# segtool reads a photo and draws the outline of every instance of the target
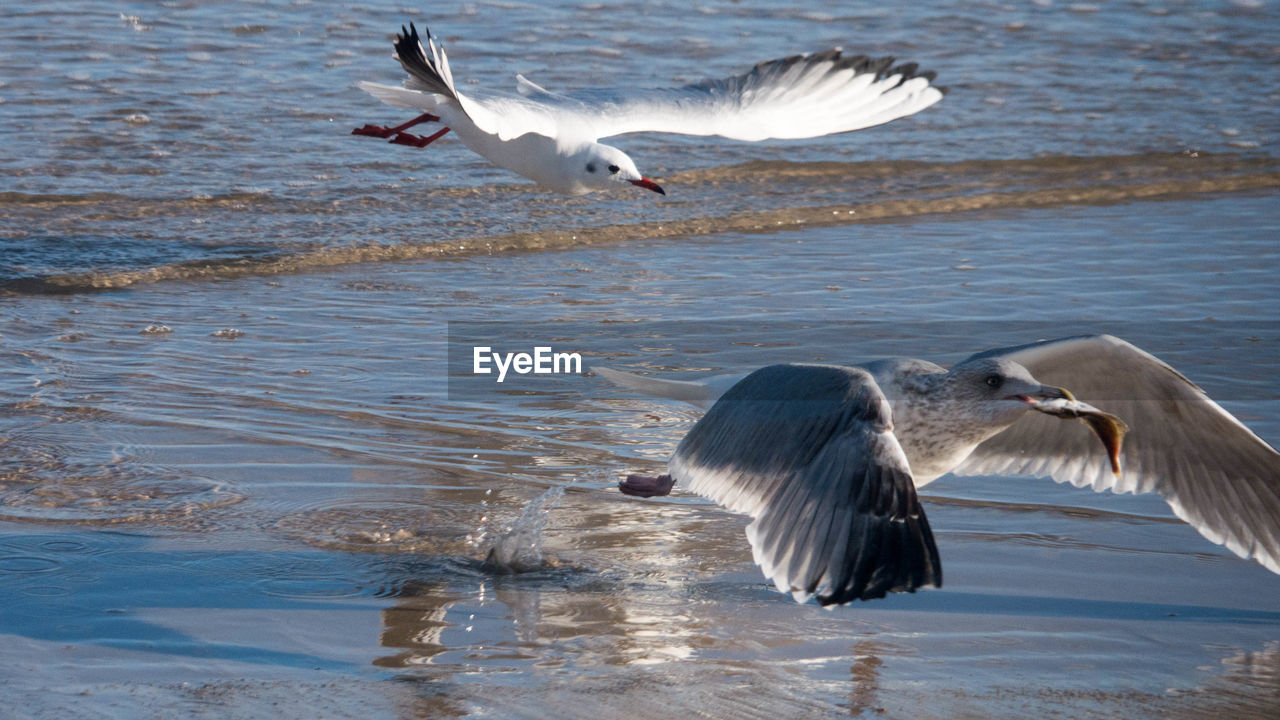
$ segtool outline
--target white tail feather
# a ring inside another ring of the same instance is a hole
[[[432,111],[437,109],[438,105],[437,99],[441,96],[416,90],[364,81],[357,83],[358,87],[386,104],[397,107]]]

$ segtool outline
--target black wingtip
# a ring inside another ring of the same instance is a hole
[[[799,63],[803,63],[806,68],[826,66],[828,72],[832,73],[852,69],[855,75],[873,74],[876,82],[895,75],[899,77],[898,85],[922,76],[931,86],[937,76],[936,71],[921,71],[918,63],[910,62],[896,65],[894,56],[874,58],[862,54],[847,56],[838,47],[828,50],[807,55],[795,55],[759,63],[754,66],[749,76],[775,75],[786,72]],[[939,88],[944,94],[947,90]]]
[[[928,520],[908,476],[893,480],[903,491],[897,500],[906,503],[908,509],[896,518],[894,514],[870,516],[880,521],[879,529],[863,537],[864,542],[851,557],[858,559],[849,573],[816,600],[823,606],[846,604],[858,600],[883,599],[888,593],[913,592],[922,587],[942,587],[942,566],[936,544]]]
[[[397,50],[402,43],[408,43],[415,47],[422,47],[422,37],[417,30],[414,23],[411,20],[407,28],[402,24],[400,35],[397,38]],[[429,28],[423,26],[427,39],[431,41],[432,37]]]
[[[893,65],[895,58],[891,56],[886,56],[872,61],[868,70],[875,73],[877,79],[884,77],[887,70]]]
[[[910,62],[893,67],[893,57],[886,57],[870,61],[866,65],[861,71],[875,72],[877,80],[896,75],[900,76],[899,85],[916,78],[924,78],[931,86],[936,79],[938,73],[932,70],[920,71],[918,63]],[[945,95],[947,93],[947,89],[933,86]]]
[[[455,92],[452,86],[444,77],[432,58],[428,57],[415,23],[409,22],[407,29],[403,24],[394,44],[396,58],[407,72],[421,83],[422,87],[416,89],[425,89],[431,92],[454,97]],[[429,28],[424,27],[428,41],[432,39]]]
[[[904,80],[909,78],[918,77],[916,73],[919,67],[918,63],[911,62],[901,65],[890,70],[888,74],[900,74],[904,76]]]
[[[824,62],[833,62],[838,64],[841,59],[841,51],[838,47],[821,52],[810,55],[810,61],[815,63]]]

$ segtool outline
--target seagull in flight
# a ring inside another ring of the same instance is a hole
[[[746,530],[755,561],[780,590],[802,602],[814,596],[824,607],[942,584],[940,557],[916,490],[944,474],[1045,476],[1077,486],[1123,493],[1159,492],[1176,515],[1211,540],[1280,574],[1280,454],[1165,362],[1119,338],[1096,334],[980,352],[948,369],[920,359],[882,360],[855,367],[787,364],[766,367],[749,374],[688,381],[666,380],[597,367],[592,369],[614,383],[651,395],[682,400],[708,409],[678,445],[664,476],[629,475],[619,486],[625,494],[643,497],[668,494],[677,479],[726,508],[753,516]],[[1098,408],[1076,400],[1058,384],[1069,385]],[[1052,417],[1082,420],[1102,444],[1076,423],[1062,423]]]
[[[743,74],[717,80],[705,80],[678,88],[643,90],[624,88],[553,93],[517,74],[516,93],[480,91],[465,95],[457,89],[444,49],[435,43],[428,29],[425,48],[412,22],[395,39],[395,56],[409,76],[401,87],[361,81],[358,86],[385,103],[421,113],[403,124],[391,127],[367,124],[351,134],[387,138],[393,143],[423,148],[453,129],[463,144],[489,161],[561,194],[580,195],[628,183],[665,195],[660,185],[644,177],[628,154],[598,140],[633,132],[666,132],[700,136],[715,135],[744,141],[809,138],[866,128],[916,113],[941,100],[944,89],[930,85],[936,74],[918,71],[916,63],[895,65],[892,57],[843,56],[839,49],[763,62]],[[405,132],[418,124],[439,122],[444,127],[428,136]]]

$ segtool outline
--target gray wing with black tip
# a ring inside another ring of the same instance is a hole
[[[669,464],[672,475],[696,492],[755,519],[746,529],[755,560],[780,590],[792,593],[800,602],[814,595],[823,606],[881,597],[890,592],[912,591],[921,586],[941,586],[941,568],[936,545],[914,489],[907,460],[893,433],[889,405],[870,373],[856,368],[816,365],[774,365],[756,371],[728,390],[682,440]]]

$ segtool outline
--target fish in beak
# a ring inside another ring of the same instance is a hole
[[[1113,472],[1118,477],[1121,471],[1120,458],[1123,438],[1130,428],[1121,419],[1085,403],[1077,401],[1071,393],[1065,389],[1047,386],[1042,386],[1042,392],[1037,394],[1037,398],[1027,397],[1027,402],[1037,411],[1057,417],[1078,419],[1092,430],[1102,443],[1108,455]]]

